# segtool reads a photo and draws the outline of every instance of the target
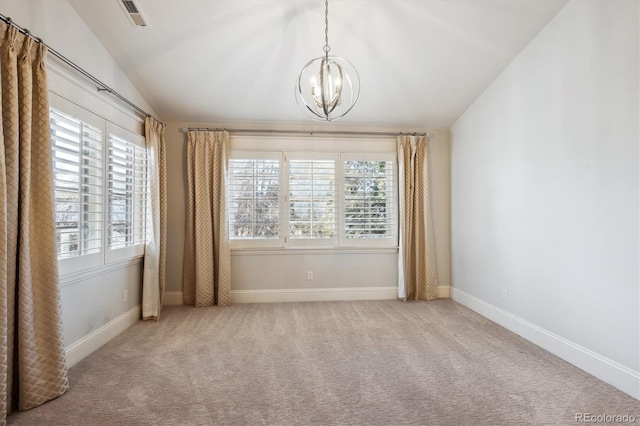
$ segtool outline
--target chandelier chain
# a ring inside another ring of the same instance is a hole
[[[328,56],[330,49],[331,49],[328,43],[328,0],[325,0],[325,45],[323,49],[325,53],[325,56],[329,57]]]

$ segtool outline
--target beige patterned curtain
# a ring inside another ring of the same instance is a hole
[[[226,211],[226,185],[229,150],[229,134],[225,131],[189,131],[187,145],[187,165],[188,193],[183,272],[183,302],[197,307],[214,305],[223,306],[230,306],[230,252],[228,232],[228,221]]]
[[[400,230],[399,253],[399,296],[405,300],[431,300],[437,298],[437,277],[434,234],[431,213],[431,207],[429,187],[428,150],[426,136],[408,135],[399,135],[397,141],[399,180]]]
[[[147,235],[145,247],[142,296],[142,316],[144,320],[154,319],[159,320],[164,298],[165,284],[166,238],[166,217],[167,211],[166,188],[166,170],[165,125],[151,117],[145,117],[145,134],[149,168],[148,167],[150,196],[147,204],[149,220],[147,224]]]
[[[2,412],[0,422],[4,423],[7,415],[14,409],[24,410],[35,407],[64,393],[68,388],[64,349],[58,277],[54,212],[52,158],[50,140],[48,94],[45,64],[46,47],[21,34],[13,26],[3,27],[0,68],[1,80],[0,171],[0,405]]]

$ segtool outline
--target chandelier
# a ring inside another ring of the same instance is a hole
[[[325,0],[325,44],[323,48],[324,56],[313,59],[305,64],[300,73],[297,80],[295,90],[297,102],[312,119],[320,121],[331,121],[344,116],[353,108],[359,96],[360,88],[359,76],[354,66],[348,61],[340,57],[328,55],[331,49],[328,43],[328,0]]]

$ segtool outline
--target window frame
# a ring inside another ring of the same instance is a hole
[[[321,152],[292,152],[285,152],[285,169],[284,186],[283,191],[285,195],[284,218],[286,222],[284,230],[286,231],[284,248],[304,247],[306,248],[311,247],[316,248],[320,247],[331,248],[336,248],[338,245],[338,236],[340,228],[339,221],[340,223],[339,210],[340,198],[338,195],[338,187],[337,183],[338,179],[339,158],[337,153]],[[335,195],[334,200],[334,233],[333,237],[325,238],[294,238],[291,236],[290,205],[290,186],[291,180],[290,165],[292,161],[334,161],[334,191]]]
[[[348,252],[369,252],[379,250],[393,250],[397,252],[399,233],[398,186],[398,169],[396,139],[390,137],[370,138],[350,136],[346,137],[293,136],[283,135],[236,135],[230,136],[230,159],[254,154],[258,156],[281,155],[283,162],[280,169],[280,236],[279,240],[255,239],[230,239],[231,249],[237,252],[246,251],[258,253],[262,250],[266,253],[272,252],[298,250],[332,250]],[[371,161],[390,160],[393,166],[392,177],[394,207],[393,211],[392,236],[388,238],[363,238],[358,242],[344,237],[344,193],[343,158],[354,158],[361,161]],[[289,204],[288,200],[289,190],[289,168],[288,159],[318,159],[335,158],[336,164],[335,174],[336,208],[335,219],[336,233],[330,244],[322,239],[296,240],[289,239]]]
[[[106,249],[106,264],[120,261],[135,257],[144,255],[145,241],[135,244],[135,229],[142,221],[142,235],[146,234],[145,229],[148,218],[145,214],[145,219],[140,221],[136,219],[136,213],[140,206],[145,210],[146,214],[148,194],[148,182],[146,174],[149,166],[145,163],[145,180],[147,180],[146,191],[142,195],[143,199],[139,199],[140,194],[135,188],[135,168],[132,177],[134,181],[132,212],[132,231],[134,240],[134,244],[123,247],[112,248],[109,242],[109,237],[110,213],[109,208],[110,204],[108,184],[110,180],[109,175],[109,154],[106,158],[105,178],[107,187],[105,195],[106,205],[105,239]],[[136,150],[141,149],[146,150],[145,138],[107,121],[106,130],[107,130],[105,143],[108,152],[110,146],[111,134],[130,143],[135,146]],[[135,166],[137,160],[135,151],[133,162]]]
[[[96,267],[102,265],[104,261],[104,246],[101,242],[98,252],[89,254],[82,254],[75,256],[62,258],[58,257],[58,265],[60,274],[62,275],[84,269]],[[104,120],[100,117],[74,104],[63,99],[59,99],[54,102],[52,101],[50,107],[62,114],[88,124],[101,130],[102,134],[102,139],[104,139]],[[104,156],[105,158],[104,146],[102,146],[102,170],[101,195],[104,199]],[[102,204],[103,209],[101,215],[100,239],[104,240],[104,205]],[[54,180],[55,178],[55,151],[52,144],[52,153]],[[56,229],[56,240],[58,236],[57,221],[54,217]],[[82,245],[82,239],[77,242]]]
[[[281,186],[283,181],[285,172],[284,153],[280,151],[256,151],[236,150],[229,153],[229,160],[274,160],[279,162],[279,176],[280,188],[278,196],[279,216],[279,234],[278,238],[231,238],[231,232],[229,231],[230,248],[256,248],[283,247],[285,243],[285,239],[283,231],[286,225],[286,218],[284,217],[285,199]],[[229,228],[231,227],[229,208],[231,200],[228,188],[227,189],[227,215]],[[227,176],[227,183],[229,183],[229,176]]]
[[[141,258],[144,254],[145,240],[132,246],[115,249],[110,249],[108,245],[108,211],[109,203],[108,196],[109,154],[109,134],[115,134],[121,137],[130,138],[131,142],[142,148],[146,149],[145,137],[138,133],[130,131],[111,121],[113,117],[107,113],[104,117],[55,93],[49,92],[49,108],[98,128],[102,134],[101,147],[102,151],[101,200],[101,232],[99,252],[64,258],[58,257],[58,268],[60,277],[70,276],[88,271],[98,270],[119,263]],[[147,227],[150,212],[147,211],[143,221]],[[52,144],[52,157],[56,156]],[[56,229],[56,238],[59,233]],[[57,228],[57,221],[54,217],[55,222]],[[145,211],[147,204],[145,199]]]
[[[393,204],[391,209],[393,217],[390,226],[392,233],[391,237],[373,238],[347,238],[345,224],[342,225],[340,236],[340,247],[367,247],[386,248],[398,246],[399,218],[399,212],[398,207],[399,203],[397,154],[387,153],[362,153],[342,152],[340,155],[340,166],[342,190],[342,207],[340,213],[340,217],[344,222],[346,215],[346,198],[344,192],[345,177],[344,172],[345,168],[344,165],[346,161],[391,161],[392,165],[391,177],[392,187],[392,198]]]

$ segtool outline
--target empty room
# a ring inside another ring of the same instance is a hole
[[[640,422],[640,0],[0,0],[0,402],[3,425],[484,425],[634,424]]]

